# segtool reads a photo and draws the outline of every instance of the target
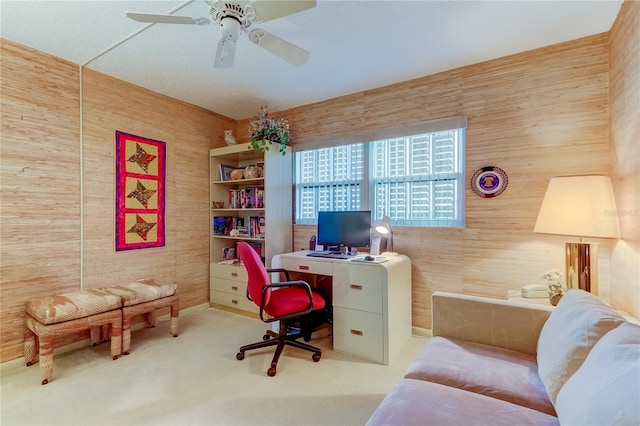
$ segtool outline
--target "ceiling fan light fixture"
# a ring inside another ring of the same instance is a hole
[[[222,39],[229,41],[236,41],[240,35],[241,29],[241,23],[236,19],[232,17],[225,17],[220,21],[220,25],[222,37]]]

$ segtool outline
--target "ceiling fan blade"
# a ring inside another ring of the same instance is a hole
[[[233,65],[235,56],[236,46],[236,42],[224,38],[219,41],[214,64],[214,68],[229,68]]]
[[[255,29],[250,32],[248,37],[250,41],[277,56],[294,65],[299,66],[307,62],[310,56],[309,52],[289,42],[260,29]]]
[[[257,0],[248,6],[255,12],[255,19],[251,19],[256,23],[265,22],[281,17],[297,13],[312,8],[316,6],[316,0]]]
[[[206,18],[194,18],[186,16],[181,16],[162,14],[152,14],[132,12],[126,12],[127,17],[138,22],[149,23],[181,24],[207,25],[211,22]]]

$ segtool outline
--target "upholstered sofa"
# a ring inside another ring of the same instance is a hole
[[[439,292],[434,293],[432,300],[433,324],[433,337],[420,352],[404,376],[388,393],[368,421],[367,425],[587,425],[640,425],[640,326],[629,321],[592,294],[579,290],[569,290],[555,307]]]

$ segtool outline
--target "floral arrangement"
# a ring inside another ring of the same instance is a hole
[[[547,283],[549,295],[551,296],[564,294],[565,288],[564,278],[558,269],[554,269],[545,273],[542,277]]]
[[[266,106],[262,106],[256,120],[251,121],[249,127],[249,131],[251,138],[250,148],[262,152],[269,151],[271,144],[276,143],[280,144],[279,151],[282,155],[286,155],[286,146],[289,139],[289,125],[288,120],[280,118],[274,118],[268,117],[268,111]]]

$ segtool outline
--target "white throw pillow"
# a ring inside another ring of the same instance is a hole
[[[538,341],[537,352],[538,372],[551,401],[555,404],[558,393],[564,384],[576,371],[582,364],[592,348],[606,333],[625,322],[624,318],[595,296],[583,290],[571,289],[564,295],[542,328]]]
[[[561,424],[566,425],[640,425],[640,326],[629,323],[625,323],[606,334],[593,348],[580,368],[567,381],[558,394],[555,407]]]

